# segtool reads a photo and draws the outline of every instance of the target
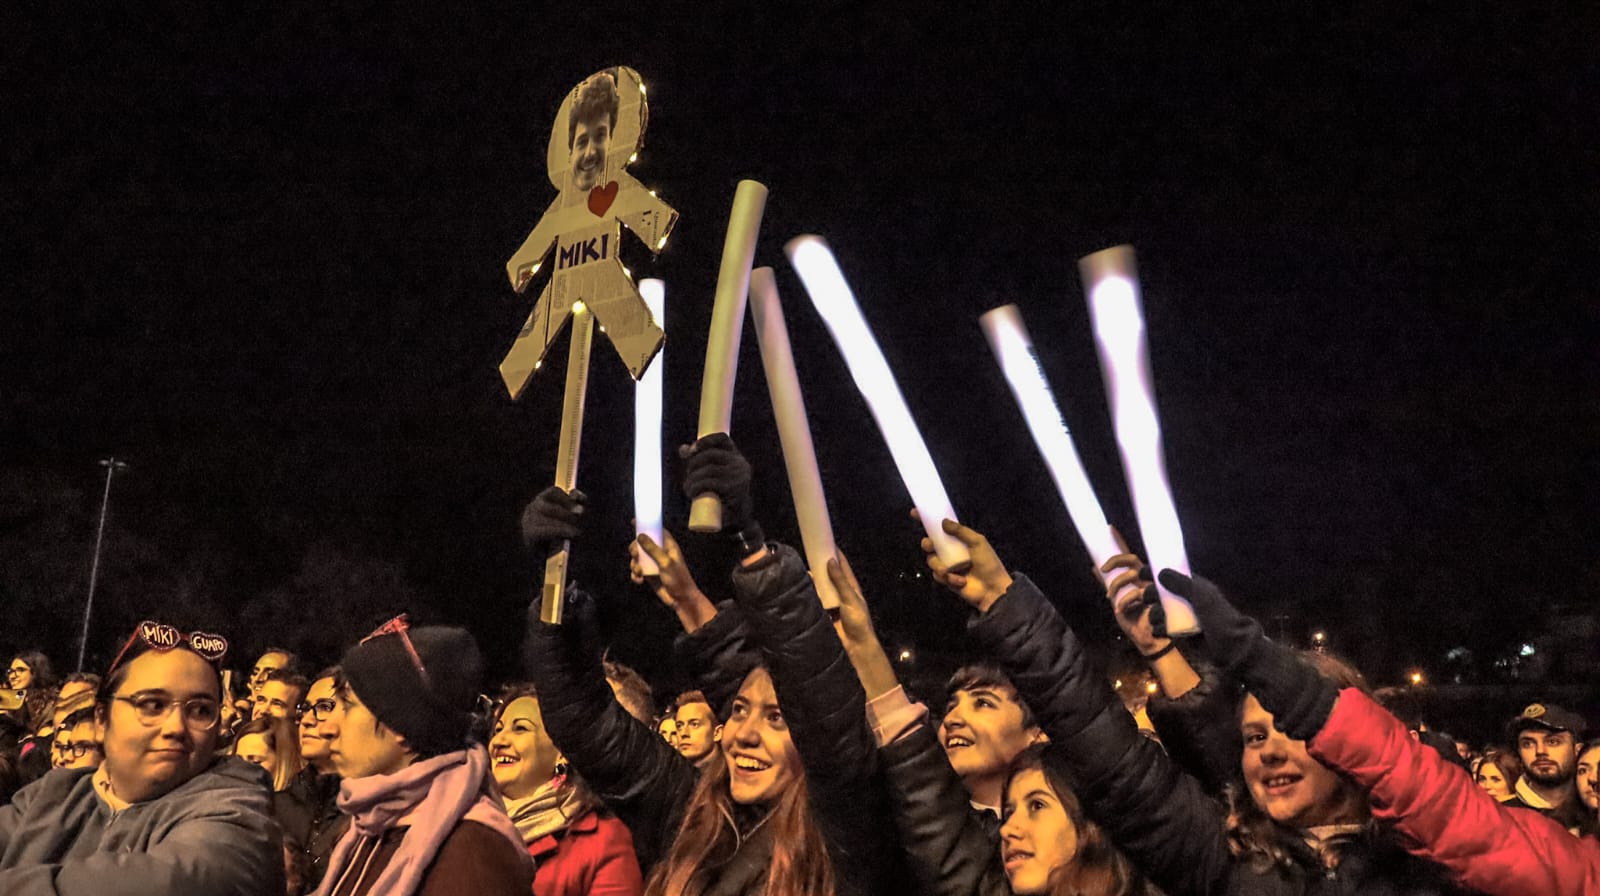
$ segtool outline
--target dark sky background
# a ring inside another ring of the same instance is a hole
[[[1322,625],[1380,681],[1466,644],[1487,658],[1548,623],[1551,603],[1593,604],[1600,589],[1596,534],[1596,193],[1600,97],[1596,8],[1356,3],[1332,12],[1114,3],[996,6],[955,16],[935,5],[822,3],[795,17],[723,4],[474,8],[448,3],[409,13],[372,3],[242,9],[151,4],[8,23],[4,60],[6,325],[0,335],[0,455],[13,492],[60,483],[72,564],[48,566],[26,514],[9,515],[10,572],[55,595],[75,621],[102,483],[97,460],[113,453],[132,465],[113,487],[112,521],[180,575],[192,601],[245,647],[302,636],[263,621],[288,587],[318,548],[386,565],[420,618],[462,621],[480,634],[499,674],[510,676],[531,579],[515,538],[519,507],[552,478],[562,382],[548,364],[519,403],[508,400],[495,368],[531,306],[505,283],[503,265],[552,198],[542,152],[563,92],[600,67],[630,64],[650,85],[651,125],[634,174],[682,212],[676,234],[656,262],[633,240],[630,267],[668,281],[667,444],[693,438],[706,325],[734,184],[751,176],[772,189],[756,263],[776,267],[840,544],[855,557],[890,640],[936,648],[954,643],[958,607],[924,581],[907,497],[861,399],[780,249],[791,236],[816,231],[832,242],[924,431],[959,512],[1078,617],[1106,627],[1078,542],[976,324],[984,309],[1018,302],[1111,518],[1133,531],[1076,268],[1077,257],[1125,241],[1138,248],[1169,467],[1194,566],[1293,640]],[[596,518],[576,557],[577,576],[599,594],[620,655],[659,676],[671,616],[626,581],[632,391],[620,360],[597,340],[580,477]],[[759,470],[758,500],[771,535],[798,541],[753,336],[747,332],[733,430]],[[113,650],[123,624],[171,601],[130,574],[106,579],[91,654]],[[68,657],[76,631],[29,617],[8,632]],[[701,571],[708,592],[722,588],[714,563]]]

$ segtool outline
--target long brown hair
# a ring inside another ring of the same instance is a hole
[[[1227,835],[1231,851],[1259,873],[1265,873],[1274,867],[1291,868],[1298,864],[1284,844],[1298,839],[1298,833],[1274,820],[1256,804],[1241,775],[1236,774],[1236,780],[1227,786]],[[1365,678],[1353,664],[1333,653],[1301,650],[1297,652],[1300,658],[1340,689],[1355,688],[1371,696],[1371,690]],[[1376,835],[1376,825],[1370,818],[1365,793],[1341,775],[1341,787],[1354,799],[1365,822],[1367,836]],[[1241,694],[1239,712],[1243,712],[1245,699]]]
[[[1042,772],[1077,832],[1077,850],[1069,862],[1052,870],[1049,877],[1049,896],[1144,896],[1155,892],[1128,859],[1117,849],[1103,830],[1086,816],[1065,769],[1059,761],[1053,761],[1052,754],[1061,748],[1039,743],[1026,749],[1013,760],[1006,786],[1007,791],[1016,775],[1024,771],[1037,769]]]
[[[645,887],[645,896],[702,896],[717,879],[717,871],[727,865],[751,836],[764,827],[763,837],[773,845],[764,893],[768,896],[832,896],[836,891],[832,862],[811,809],[803,766],[796,769],[796,777],[752,830],[740,832],[736,823],[728,767],[719,750],[705,766],[684,811],[682,823],[666,857],[656,864]]]

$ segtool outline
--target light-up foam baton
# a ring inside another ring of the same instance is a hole
[[[829,247],[819,236],[805,235],[792,240],[784,247],[809,296],[839,348],[856,385],[867,402],[940,560],[953,571],[961,571],[971,564],[966,546],[943,531],[941,520],[957,518],[931,458],[895,380]]]
[[[751,267],[768,192],[766,187],[754,180],[743,180],[738,184],[732,206],[715,293],[703,375],[697,437],[730,432],[732,403]],[[722,505],[716,495],[707,493],[695,497],[690,506],[689,529],[701,533],[721,531],[722,526]]]
[[[807,562],[819,598],[824,607],[831,609],[839,605],[839,599],[827,571],[827,562],[836,556],[836,547],[803,399],[796,373],[791,347],[772,268],[762,266],[751,273],[749,305],[755,327]]]
[[[1017,306],[1008,305],[989,311],[980,317],[980,323],[1037,446],[1065,504],[1075,528],[1092,558],[1097,569],[1120,551],[1042,370],[1029,335]]]
[[[636,534],[648,535],[657,545],[665,544],[662,529],[662,468],[661,445],[662,417],[662,383],[664,363],[664,348],[636,385],[634,445],[634,494]],[[664,282],[658,279],[644,279],[639,282],[639,291],[657,325],[664,327]],[[659,568],[647,552],[637,549],[637,559],[643,575],[659,575]]]
[[[1122,244],[1084,257],[1079,263],[1126,479],[1151,567],[1156,570],[1171,568],[1187,574],[1190,570],[1180,526],[1167,477],[1133,248]],[[1188,603],[1158,586],[1171,634],[1198,631],[1198,622]]]

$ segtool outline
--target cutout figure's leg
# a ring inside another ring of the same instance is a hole
[[[545,287],[520,333],[500,365],[501,373],[512,399],[519,398],[533,372],[539,365],[568,318],[572,304],[572,299],[565,288],[564,277],[557,275]]]
[[[595,319],[625,363],[635,380],[639,379],[664,342],[664,333],[656,323],[632,280],[617,261],[608,261],[595,270],[595,299],[586,299],[586,304],[594,311]]]

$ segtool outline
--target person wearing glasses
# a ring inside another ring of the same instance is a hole
[[[102,761],[103,751],[96,727],[93,707],[89,706],[71,713],[57,725],[52,750],[52,764],[54,768],[98,768]]]
[[[349,817],[340,811],[337,804],[341,780],[330,755],[329,740],[321,734],[321,723],[330,717],[335,707],[335,690],[340,671],[338,667],[331,667],[318,673],[307,689],[305,701],[298,706],[298,724],[300,751],[305,766],[286,791],[302,814],[286,814],[280,804],[278,815],[286,838],[299,844],[306,893],[313,891],[321,882],[334,847],[349,826]]]
[[[199,632],[183,635],[170,626],[146,622],[131,637],[99,689],[94,712],[103,734],[104,760],[98,769],[57,768],[19,792],[0,812],[0,892],[17,896],[51,896],[193,893],[277,896],[285,891],[279,830],[272,817],[270,792],[264,771],[239,759],[215,755],[223,695],[217,663],[226,652],[226,640]]]

